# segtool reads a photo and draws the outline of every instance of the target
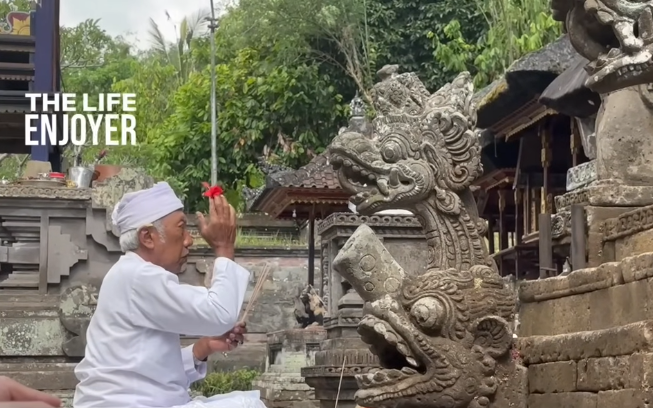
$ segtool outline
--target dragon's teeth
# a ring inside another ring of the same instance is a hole
[[[416,368],[419,366],[415,359],[411,357],[407,357],[406,359],[409,364]]]

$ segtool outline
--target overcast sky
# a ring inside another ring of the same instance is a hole
[[[149,17],[153,18],[170,41],[175,39],[175,30],[171,23],[167,23],[166,10],[174,21],[179,21],[185,16],[193,13],[203,8],[207,9],[211,6],[209,0],[101,0],[97,1],[81,0],[61,0],[61,24],[67,26],[73,26],[87,19],[100,19],[99,25],[112,35],[122,35],[128,32],[136,33],[139,47],[146,47],[148,43]]]

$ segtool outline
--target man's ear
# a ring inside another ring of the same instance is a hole
[[[145,247],[149,249],[153,249],[154,247],[154,243],[151,230],[150,228],[142,228],[142,229],[138,231],[138,237],[141,244]]]
[[[477,320],[473,326],[474,344],[482,347],[487,354],[494,358],[498,358],[506,354],[512,345],[513,341],[512,332],[508,322],[504,319],[498,316],[487,316]]]

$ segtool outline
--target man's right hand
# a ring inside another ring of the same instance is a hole
[[[209,217],[208,222],[202,213],[197,213],[199,231],[202,237],[214,250],[217,257],[223,257],[234,260],[235,244],[237,231],[236,214],[234,209],[222,195],[214,198],[209,198]]]

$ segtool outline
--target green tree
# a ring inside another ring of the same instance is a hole
[[[293,67],[272,65],[261,59],[257,50],[243,48],[234,59],[217,67],[217,98],[220,104],[218,120],[219,130],[219,177],[222,184],[228,191],[238,193],[243,186],[257,186],[262,181],[255,160],[266,150],[285,163],[295,166],[305,163],[306,158],[320,151],[336,132],[338,124],[343,121],[347,109],[341,103],[341,97],[314,65],[299,64]],[[157,146],[153,154],[154,171],[157,176],[173,181],[179,192],[188,198],[187,202],[191,209],[201,208],[205,203],[201,200],[201,182],[209,179],[210,169],[209,149],[210,143],[209,101],[210,91],[210,69],[191,75],[188,82],[180,87],[173,99],[172,113],[150,142]]]
[[[4,19],[9,12],[14,10],[27,12],[31,10],[31,0],[0,0],[0,19]]]
[[[176,73],[178,84],[182,84],[188,80],[189,74],[197,70],[196,60],[193,58],[191,48],[194,40],[206,34],[206,18],[210,16],[209,10],[200,10],[191,15],[183,18],[178,24],[173,23],[177,35],[174,44],[167,41],[163,35],[158,24],[155,20],[150,19],[150,29],[149,33],[152,41],[153,46],[152,51],[168,64],[176,69]],[[171,16],[166,12],[168,18],[168,22],[171,22]]]
[[[429,34],[433,39],[435,48],[434,55],[436,59],[451,71],[469,70],[475,74],[474,82],[477,87],[484,87],[502,75],[514,61],[529,53],[537,50],[558,38],[561,34],[561,25],[552,18],[550,11],[550,4],[548,0],[489,0],[478,4],[479,9],[485,17],[490,28],[480,41],[470,41],[465,37],[461,23],[457,20],[453,20],[444,27],[445,41],[433,33]]]

